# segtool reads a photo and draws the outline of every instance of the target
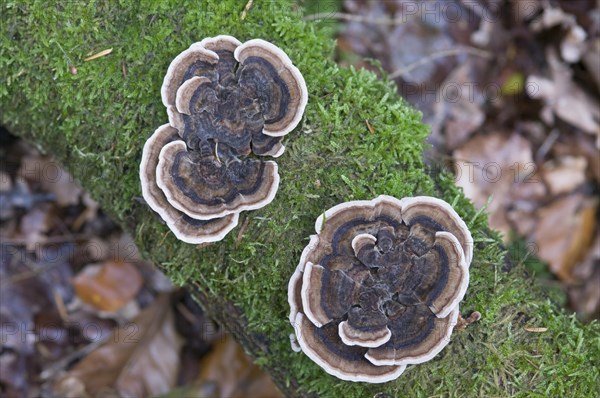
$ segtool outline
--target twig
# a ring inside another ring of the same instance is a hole
[[[63,299],[62,296],[58,290],[54,290],[53,292],[53,296],[55,303],[57,309],[62,321],[66,323],[69,322],[69,318],[67,310]]]
[[[405,23],[409,20],[406,15],[394,18],[385,17],[377,18],[338,12],[322,12],[315,14],[309,15],[302,18],[306,21],[316,21],[324,19],[334,19],[353,22],[369,23],[379,25],[386,25],[393,26]]]
[[[428,63],[436,59],[465,53],[488,59],[492,58],[492,54],[490,52],[473,47],[464,46],[435,52],[417,61],[395,71],[389,75],[389,79],[394,79],[412,71],[413,70],[418,67]]]
[[[246,230],[248,226],[250,221],[250,217],[246,217],[240,229],[236,238],[236,244],[239,244],[241,241]]]
[[[248,12],[252,6],[254,0],[248,0],[248,1],[244,9],[241,14],[240,19],[241,20],[243,21],[246,17]]]
[[[365,121],[367,128],[371,134],[374,134],[375,132],[375,130],[370,123],[368,119],[365,119]]]
[[[560,133],[559,132],[556,128],[552,130],[550,134],[545,140],[539,148],[536,154],[536,158],[540,161],[543,160],[556,141],[559,137]]]
[[[198,321],[197,317],[189,310],[186,307],[183,303],[179,302],[175,305],[177,309],[188,322],[193,325],[197,323]]]
[[[525,327],[524,330],[529,332],[536,333],[542,333],[547,331],[549,329],[545,327]]]
[[[53,40],[52,40],[59,48],[66,58],[69,63],[69,64],[73,65],[75,63],[72,60],[65,51],[62,47],[57,41]]]
[[[71,74],[75,75],[78,73],[77,69],[74,64],[74,63],[62,47],[57,41],[52,40],[59,48],[64,55],[68,62],[69,69]]]
[[[49,237],[45,238],[44,240],[39,242],[34,242],[38,245],[45,246],[64,243],[68,242],[89,240],[93,236],[86,234],[75,234],[77,235],[64,236],[64,235]],[[25,246],[31,242],[26,238],[12,238],[6,239],[2,238],[2,243],[6,245],[13,246]]]

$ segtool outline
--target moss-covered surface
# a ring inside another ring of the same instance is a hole
[[[316,393],[321,396],[364,397],[385,391],[392,396],[572,396],[591,397],[599,395],[600,328],[597,323],[583,325],[560,309],[560,296],[543,288],[526,275],[518,255],[515,262],[507,261],[498,236],[488,229],[484,214],[478,214],[445,172],[427,172],[421,157],[428,128],[420,123],[420,114],[401,101],[392,85],[367,72],[337,68],[331,58],[333,44],[328,31],[301,20],[301,11],[291,4],[256,0],[244,22],[238,18],[246,2],[227,0],[212,4],[196,1],[14,1],[2,1],[0,72],[1,123],[56,156],[112,215],[132,231],[142,251],[165,270],[176,284],[196,283],[207,296],[206,308],[224,308],[223,303],[235,303],[248,325],[235,333],[263,344],[246,346],[260,364],[271,370],[287,393]],[[461,309],[464,315],[478,309],[483,315],[482,321],[453,336],[453,342],[431,362],[410,368],[396,381],[381,385],[344,382],[327,375],[304,355],[291,352],[288,337],[292,329],[287,320],[286,286],[319,213],[341,201],[372,198],[380,193],[400,197],[420,194],[439,195],[454,205],[473,231],[476,244],[470,286]],[[259,36],[281,46],[304,74],[311,95],[302,126],[284,139],[288,151],[278,160],[282,183],[274,203],[259,211],[243,213],[240,224],[248,220],[244,236],[237,242],[239,227],[218,244],[202,248],[179,243],[139,199],[138,165],[144,140],[168,118],[160,99],[160,84],[170,60],[194,41],[217,34],[232,34],[242,41]],[[113,47],[112,54],[84,63],[85,56]],[[546,333],[524,331],[526,326],[547,327]],[[69,63],[77,67],[78,75],[69,73]],[[368,120],[375,132],[370,132],[364,120]]]

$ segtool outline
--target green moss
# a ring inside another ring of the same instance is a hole
[[[383,390],[398,396],[598,396],[596,364],[600,358],[600,326],[596,323],[583,325],[557,308],[558,295],[525,276],[525,266],[519,261],[508,264],[498,234],[489,230],[485,214],[478,213],[455,185],[451,175],[444,171],[432,173],[423,166],[422,155],[428,130],[421,122],[421,115],[399,98],[393,85],[368,72],[337,68],[331,57],[333,46],[327,26],[302,22],[299,7],[283,2],[256,1],[245,21],[238,20],[245,2],[226,0],[212,5],[195,1],[70,1],[44,2],[4,1],[0,58],[1,123],[12,131],[32,140],[58,157],[109,212],[134,233],[142,251],[166,271],[176,284],[195,283],[211,298],[221,297],[236,304],[248,322],[248,333],[261,336],[268,344],[269,352],[253,352],[258,363],[287,376],[287,383],[297,383],[301,391],[328,396],[371,396]],[[453,336],[453,341],[435,360],[411,368],[396,381],[381,386],[343,382],[327,375],[305,356],[290,351],[288,336],[292,329],[287,320],[286,286],[319,213],[343,200],[371,198],[383,193],[399,197],[426,194],[438,194],[453,205],[473,230],[476,244],[469,291],[461,308],[464,314],[478,309],[484,316],[480,322]],[[309,86],[310,98],[303,125],[283,140],[288,149],[280,159],[281,186],[274,203],[259,211],[243,213],[241,223],[249,219],[245,235],[237,241],[238,228],[218,244],[201,248],[180,243],[141,202],[137,170],[143,144],[154,129],[168,120],[158,92],[169,61],[193,42],[216,34],[231,34],[241,40],[262,37],[283,48],[303,73]],[[84,57],[112,47],[112,54],[86,63]],[[525,326],[546,326],[546,333],[527,333]],[[77,76],[68,73],[71,62],[78,70]],[[365,120],[374,128],[370,133]]]

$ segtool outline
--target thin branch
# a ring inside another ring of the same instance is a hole
[[[246,218],[239,231],[236,240],[236,245],[240,243],[243,238],[245,232],[248,226],[250,221],[250,217],[246,217]]]
[[[88,240],[92,238],[92,235],[88,234],[76,234],[74,235],[67,235],[69,236],[62,235],[46,237],[43,241],[36,242],[35,241],[36,245],[45,246],[53,245],[77,241],[78,242]],[[25,246],[31,243],[30,239],[24,238],[9,238],[5,239],[3,236],[3,244],[11,246]]]
[[[409,18],[405,14],[395,18],[384,17],[376,18],[346,13],[338,12],[322,12],[320,13],[308,15],[303,18],[304,21],[316,21],[328,19],[333,19],[351,22],[369,23],[379,25],[387,25],[389,26],[400,25],[407,22]]]
[[[490,52],[473,47],[465,46],[461,46],[459,47],[442,50],[433,53],[421,59],[395,71],[389,75],[389,79],[395,79],[411,71],[436,59],[465,53],[488,59],[491,59],[493,56]]]
[[[548,153],[560,135],[560,132],[555,127],[551,132],[546,138],[545,140],[539,148],[536,154],[536,159],[542,161]]]
[[[246,18],[247,14],[252,6],[254,0],[249,0],[246,5],[244,9],[241,14],[240,19],[241,20],[243,21]]]

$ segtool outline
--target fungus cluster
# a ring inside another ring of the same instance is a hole
[[[289,319],[295,330],[291,344],[300,349],[327,372],[343,380],[379,383],[395,379],[411,364],[417,364],[430,360],[446,346],[457,320],[459,304],[467,290],[473,248],[471,235],[464,222],[447,202],[429,197],[412,197],[399,200],[389,196],[380,196],[370,201],[354,201],[340,204],[328,210],[316,220],[315,227],[317,234],[312,236],[289,283],[288,298],[291,309]]]
[[[189,243],[202,243],[220,240],[237,225],[240,211],[262,208],[273,200],[279,185],[279,177],[277,163],[260,159],[265,156],[279,157],[285,149],[281,142],[282,137],[294,129],[302,117],[308,96],[303,77],[284,52],[272,44],[260,39],[249,40],[243,44],[231,36],[216,36],[193,44],[174,59],[170,64],[161,89],[162,100],[170,122],[158,128],[145,144],[140,169],[142,193],[149,206],[159,214],[178,238]]]

